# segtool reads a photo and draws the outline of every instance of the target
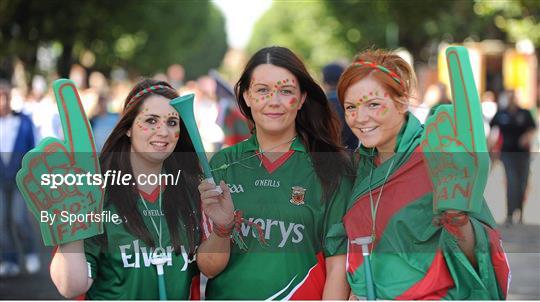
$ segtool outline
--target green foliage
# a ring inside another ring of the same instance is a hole
[[[151,75],[155,72],[164,71],[169,64],[178,63],[185,65],[187,78],[193,78],[205,73],[211,68],[218,66],[227,49],[224,18],[219,10],[208,1],[167,1],[133,0],[113,1],[105,0],[83,1],[65,1],[57,0],[39,1],[17,0],[1,0],[0,5],[0,33],[0,57],[20,57],[30,70],[35,66],[37,48],[41,45],[56,42],[63,46],[63,53],[58,65],[75,63],[83,51],[91,51],[96,57],[94,68],[105,72],[116,66],[126,67],[132,74]]]
[[[297,2],[280,2],[276,1],[255,25],[247,50],[251,55],[262,47],[277,45],[287,47],[303,58],[305,63],[312,69],[318,70],[328,63],[340,58],[349,58],[352,54],[353,48],[342,41],[337,34],[343,31],[341,24],[334,16],[328,14],[321,1]]]
[[[492,38],[501,38],[501,32],[491,23],[489,18],[479,17],[474,13],[472,1],[442,1],[436,0],[414,1],[404,1],[382,0],[377,1],[355,0],[334,1],[323,0],[330,14],[338,17],[346,30],[341,33],[342,39],[355,49],[360,50],[371,46],[386,48],[404,47],[421,59],[427,59],[429,54],[423,54],[422,50],[432,44],[437,45],[441,40],[454,41],[462,41],[470,36],[477,39]],[[351,31],[358,32],[351,35]],[[359,40],[353,38],[360,36]]]
[[[540,47],[540,2],[537,0],[501,0],[497,1],[483,0],[476,0],[474,7],[475,12],[481,16],[494,17],[494,21],[497,27],[508,34],[510,40],[514,42],[523,39],[530,39],[536,47]]]

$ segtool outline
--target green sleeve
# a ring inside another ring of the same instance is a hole
[[[347,250],[347,238],[342,219],[347,210],[347,204],[351,194],[352,182],[344,176],[339,187],[333,198],[326,208],[324,223],[324,241],[323,250],[326,257],[337,255],[346,254]]]
[[[475,255],[477,263],[477,268],[473,267],[459,247],[455,238],[445,230],[443,230],[440,238],[445,260],[451,275],[454,281],[455,287],[450,290],[448,294],[452,299],[467,300],[499,300],[505,298],[498,285],[495,273],[491,259],[491,254],[486,226],[477,219],[470,217],[471,222],[474,230],[475,240]]]
[[[99,266],[99,260],[101,249],[101,245],[98,239],[98,235],[94,237],[90,238],[84,240],[84,249],[87,263],[88,267],[89,276],[87,277],[94,279],[96,278]]]

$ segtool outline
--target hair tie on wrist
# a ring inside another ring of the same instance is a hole
[[[444,228],[456,238],[460,240],[465,239],[459,227],[465,226],[469,221],[469,217],[467,213],[463,212],[452,213],[445,211],[441,215],[434,217],[432,223],[436,226]]]

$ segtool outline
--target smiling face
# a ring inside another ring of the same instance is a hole
[[[163,162],[173,151],[179,138],[180,131],[179,116],[177,112],[173,107],[169,105],[169,99],[161,96],[153,95],[145,100],[133,122],[132,127],[128,130],[127,134],[131,139],[131,152],[137,155],[137,160],[147,161],[154,164]]]
[[[344,101],[345,119],[347,124],[365,147],[370,148],[375,147],[380,153],[384,152],[393,153],[395,147],[397,136],[405,120],[405,114],[406,110],[405,105],[398,103],[391,99],[387,91],[372,77],[368,76],[352,85],[346,90]]]
[[[290,72],[284,68],[269,64],[263,64],[256,67],[253,71],[250,86],[243,95],[247,105],[250,109],[258,132],[264,132],[271,135],[280,135],[291,137],[295,134],[295,120],[298,112],[302,106],[305,100],[305,94],[302,94],[296,77]]]

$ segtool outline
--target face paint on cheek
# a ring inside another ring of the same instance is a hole
[[[299,103],[297,98],[296,97],[292,97],[289,101],[289,106],[290,104],[292,108],[296,108],[297,107]]]
[[[388,110],[388,108],[384,103],[377,111],[377,116],[383,117],[383,116],[387,114]]]
[[[178,129],[177,132],[176,130],[174,136],[177,140],[179,138],[180,132]]]
[[[144,127],[141,122],[141,118],[139,116],[135,121],[135,126],[144,131],[145,128]]]
[[[345,112],[347,113],[345,114],[351,118],[355,119],[357,115],[357,112],[355,111],[351,111],[353,112]]]

